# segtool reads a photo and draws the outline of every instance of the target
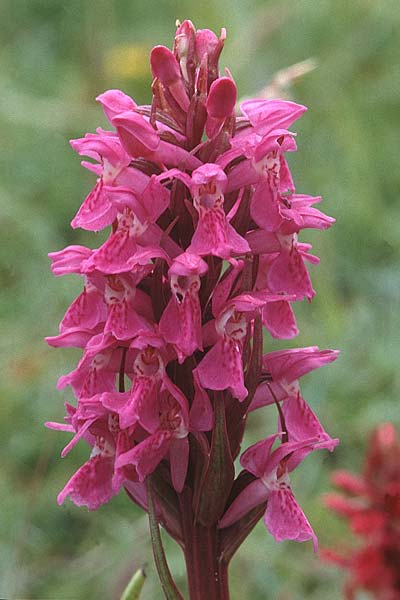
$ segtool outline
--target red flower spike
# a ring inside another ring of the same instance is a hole
[[[347,570],[348,578],[345,587],[345,598],[354,598],[357,591],[365,591],[378,600],[395,600],[400,597],[400,577],[399,573],[400,551],[400,446],[393,423],[384,423],[376,428],[371,437],[369,448],[366,455],[364,471],[362,475],[356,475],[342,470],[334,473],[332,477],[334,484],[341,488],[345,495],[336,493],[327,494],[324,498],[325,505],[347,520],[353,534],[361,538],[360,542],[354,547],[344,544],[343,551],[325,550],[322,558]]]

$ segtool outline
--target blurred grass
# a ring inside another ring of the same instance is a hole
[[[0,204],[1,362],[2,366],[0,435],[2,440],[0,547],[0,597],[10,598],[77,600],[117,598],[135,569],[145,562],[152,563],[146,517],[122,494],[93,514],[69,504],[59,508],[54,499],[66,480],[87,457],[87,448],[80,444],[64,462],[58,456],[65,442],[63,435],[43,429],[43,421],[63,418],[63,402],[72,396],[55,391],[56,378],[73,367],[79,352],[49,350],[41,339],[56,332],[58,321],[81,285],[77,278],[52,279],[45,254],[71,243],[98,244],[97,236],[69,229],[69,221],[93,183],[66,141],[106,124],[93,98],[107,88],[121,87],[139,102],[149,101],[150,70],[143,58],[155,43],[171,44],[176,18],[191,18],[198,27],[227,28],[228,37],[221,64],[230,67],[242,96],[249,96],[264,86],[278,70],[313,56],[319,66],[291,89],[293,98],[311,108],[297,125],[299,152],[289,159],[299,192],[324,195],[323,209],[338,220],[330,232],[306,232],[301,239],[312,242],[322,265],[311,270],[317,295],[312,304],[296,307],[301,333],[291,346],[315,344],[342,349],[338,363],[304,379],[304,393],[330,433],[340,437],[342,443],[333,455],[312,455],[293,477],[293,487],[320,538],[321,545],[334,544],[344,532],[342,525],[321,506],[320,495],[329,488],[328,475],[334,467],[358,469],[369,431],[376,423],[391,419],[399,426],[399,267],[400,223],[398,148],[400,80],[399,61],[400,8],[397,2],[327,0],[203,2],[72,0],[3,0],[0,6],[0,125],[2,144],[0,155]],[[319,563],[308,545],[274,543],[260,523],[234,560],[231,571],[233,599],[336,600],[340,595],[342,574]],[[264,421],[251,417],[248,441],[264,435],[275,418],[265,409]],[[172,541],[166,541],[172,568],[181,586],[184,579],[183,561]],[[162,598],[152,565],[143,595],[144,600]]]

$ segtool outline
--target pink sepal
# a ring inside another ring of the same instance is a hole
[[[81,274],[82,263],[90,257],[93,251],[85,246],[75,245],[71,245],[59,251],[50,253],[48,255],[52,262],[51,268],[54,275],[58,276],[66,274],[76,273]]]
[[[83,330],[79,328],[71,328],[56,336],[49,336],[45,338],[46,342],[53,347],[70,347],[85,348],[92,337],[102,332],[102,327],[100,323],[98,326],[90,330]]]
[[[240,462],[243,467],[257,477],[262,477],[267,470],[273,444],[277,439],[279,434],[273,434],[249,447],[241,456]]]
[[[263,356],[263,363],[265,367],[272,375],[274,381],[284,380],[288,382],[294,381],[313,370],[336,360],[339,354],[338,350],[320,350],[318,346],[308,346],[310,347],[280,350],[268,353]]]
[[[311,300],[315,294],[307,269],[304,263],[304,258],[307,258],[304,252],[294,243],[289,251],[283,250],[272,263],[269,270],[267,279],[269,288],[276,292],[283,291],[290,294],[294,294],[300,298],[305,297]]]
[[[299,393],[297,397],[293,396],[289,397],[282,405],[282,409],[290,441],[299,441],[314,437],[326,442],[331,445],[326,446],[331,452],[337,444],[339,440],[330,438],[323,428],[317,417]],[[294,468],[287,467],[291,470]]]
[[[115,89],[110,89],[96,97],[96,100],[101,104],[106,117],[111,122],[114,117],[119,114],[130,110],[133,111],[137,105],[130,96],[119,90]]]
[[[75,435],[70,441],[63,449],[61,453],[61,457],[64,458],[72,449],[85,434],[90,427],[96,420],[96,418],[92,418],[94,419],[87,420],[79,429]]]
[[[47,422],[43,424],[48,428],[53,430],[70,432],[74,433],[74,429],[73,426],[67,423]]]
[[[257,99],[251,99],[241,103],[240,108],[250,121],[252,125],[260,135],[264,135],[273,129],[288,127],[304,113],[307,109],[305,106],[285,100],[275,99],[271,100]]]
[[[297,325],[294,313],[289,302],[283,300],[279,301],[266,303],[262,311],[262,316],[263,324],[269,331],[272,337],[279,339],[290,339],[298,335],[299,331]]]
[[[243,517],[254,508],[267,500],[268,495],[268,491],[263,483],[260,479],[257,479],[252,482],[238,495],[218,523],[218,528],[222,529],[231,525]]]
[[[70,223],[74,229],[79,227],[91,231],[99,231],[112,224],[117,214],[117,209],[112,203],[108,194],[104,189],[104,184],[101,178],[85,199],[78,212]]]
[[[148,121],[143,116],[138,113],[130,111],[126,111],[115,116],[112,120],[112,124],[116,127],[118,135],[125,150],[132,157],[146,157],[152,154],[158,148],[160,141],[156,131]]]
[[[107,309],[104,300],[104,295],[93,285],[88,281],[82,293],[76,298],[66,312],[60,324],[60,332],[64,333],[74,328],[84,330],[92,330],[101,322],[105,321],[107,317]]]

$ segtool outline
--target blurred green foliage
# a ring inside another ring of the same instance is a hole
[[[94,97],[106,89],[120,87],[140,102],[150,101],[148,63],[143,58],[154,43],[172,44],[175,19],[191,18],[198,27],[227,28],[228,37],[222,61],[234,74],[241,96],[249,96],[264,86],[277,70],[313,56],[319,66],[291,89],[292,97],[311,108],[297,125],[299,152],[289,159],[299,192],[324,195],[324,210],[338,219],[332,231],[305,233],[301,239],[312,242],[322,264],[312,272],[317,295],[312,305],[296,306],[301,335],[290,344],[342,348],[340,361],[304,379],[304,394],[331,434],[341,437],[341,444],[333,455],[312,455],[293,477],[293,487],[323,545],[336,544],[345,529],[321,506],[320,495],[329,489],[329,474],[334,467],[358,469],[371,427],[389,418],[399,425],[398,407],[400,342],[399,316],[400,174],[398,161],[400,79],[399,62],[400,11],[398,1],[348,0],[193,1],[138,0],[2,0],[0,7],[0,93],[1,329],[1,436],[2,444],[0,546],[0,597],[7,598],[74,600],[118,598],[135,569],[147,561],[151,566],[142,599],[162,599],[152,562],[146,517],[122,494],[93,514],[67,503],[59,509],[55,501],[57,492],[88,455],[84,442],[62,463],[58,455],[66,440],[64,434],[44,430],[43,421],[63,419],[63,401],[71,398],[70,392],[60,393],[55,390],[56,377],[72,368],[80,352],[48,349],[41,338],[56,333],[58,321],[82,284],[74,277],[53,279],[45,254],[75,242],[96,246],[100,237],[69,229],[69,222],[93,183],[93,177],[82,169],[67,140],[106,124]],[[232,599],[338,600],[343,574],[318,562],[308,544],[274,543],[260,523],[234,559],[231,570]],[[249,442],[274,427],[275,416],[266,409],[262,418],[250,418]],[[172,568],[179,585],[184,586],[184,561],[172,542],[165,540]]]

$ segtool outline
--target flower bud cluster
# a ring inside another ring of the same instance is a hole
[[[110,237],[96,249],[75,245],[50,254],[54,275],[74,273],[82,277],[83,289],[62,318],[58,335],[46,339],[52,347],[80,347],[84,351],[76,369],[60,378],[58,388],[71,387],[77,402],[67,406],[66,424],[47,423],[49,427],[70,432],[74,435],[61,454],[66,455],[82,437],[92,449],[88,460],[71,478],[57,498],[61,504],[68,495],[73,502],[95,510],[124,487],[133,500],[147,509],[145,481],[151,475],[157,491],[155,504],[159,520],[176,539],[183,540],[178,497],[190,490],[194,515],[198,522],[232,532],[255,507],[266,504],[265,525],[276,539],[315,540],[315,534],[292,494],[288,474],[315,448],[333,449],[338,440],[330,438],[300,394],[299,377],[335,359],[338,352],[311,347],[263,353],[263,330],[278,339],[291,339],[299,333],[291,303],[315,296],[305,263],[319,263],[308,244],[298,240],[303,229],[327,229],[335,221],[314,207],[320,198],[297,193],[287,162],[286,153],[296,151],[295,134],[289,129],[307,108],[290,101],[253,99],[237,104],[237,89],[230,72],[220,76],[218,63],[226,35],[195,29],[189,20],[178,26],[172,51],[161,45],[152,49],[150,60],[153,76],[151,105],[139,106],[122,91],[109,90],[97,98],[111,126],[71,142],[74,151],[92,160],[81,163],[95,174],[98,180],[72,220],[72,227],[95,231],[110,227]],[[235,480],[233,462],[240,450],[247,414],[271,403],[277,408],[279,419],[278,432],[247,449],[241,456],[242,474]]]

